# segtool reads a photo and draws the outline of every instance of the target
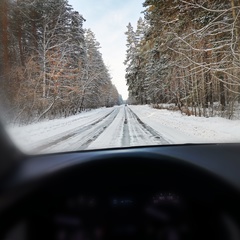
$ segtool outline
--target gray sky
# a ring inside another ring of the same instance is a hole
[[[69,4],[73,6],[74,10],[78,11],[87,20],[84,24],[84,28],[90,28],[95,34],[97,40],[101,46],[100,52],[101,51],[105,63],[109,68],[112,79],[113,84],[117,87],[118,91],[123,97],[123,99],[127,99],[128,95],[126,83],[125,78],[125,66],[123,63],[125,59],[126,49],[126,37],[124,33],[127,29],[126,27],[130,21],[135,29],[137,21],[142,14],[140,12],[144,10],[142,4],[143,0],[74,0],[69,0]]]

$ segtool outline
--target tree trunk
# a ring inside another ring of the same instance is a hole
[[[219,84],[220,84],[220,97],[221,111],[224,111],[225,109],[226,104],[225,95],[224,88],[224,84],[221,80]],[[220,77],[223,81],[223,76],[221,76]]]
[[[19,23],[18,32],[18,40],[19,52],[21,63],[22,66],[26,65],[24,63],[23,51],[22,38],[22,34],[21,23]]]
[[[42,55],[43,60],[42,58],[43,64],[43,74],[42,72],[43,76],[43,91],[42,95],[44,99],[46,96],[46,26],[44,23],[43,38],[43,54],[42,52],[43,56]]]
[[[3,0],[2,5],[2,34],[3,52],[3,73],[5,76],[9,73],[10,69],[10,58],[8,46],[9,44],[8,27],[8,0]]]

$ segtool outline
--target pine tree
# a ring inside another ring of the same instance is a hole
[[[83,26],[85,20],[81,14],[73,10],[66,0],[37,0],[33,1],[29,0],[15,0],[11,1],[5,0],[0,3],[1,19],[0,64],[1,73],[4,72],[0,77],[9,87],[3,86],[5,96],[8,88],[9,93],[7,97],[13,110],[11,119],[21,123],[26,123],[44,118],[53,118],[61,116],[67,116],[75,114],[86,108],[94,108],[101,107],[105,105],[111,106],[117,103],[118,97],[116,90],[112,84],[110,75],[99,51],[100,46],[93,33],[89,30],[86,33]],[[111,96],[110,100],[106,102],[107,96]]]

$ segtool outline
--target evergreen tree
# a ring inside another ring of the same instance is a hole
[[[1,90],[4,89],[0,94],[2,100],[8,98],[12,114],[11,119],[21,123],[26,123],[43,118],[53,118],[61,116],[67,116],[75,114],[87,108],[95,108],[105,106],[112,106],[118,102],[118,94],[115,87],[112,84],[110,75],[104,63],[100,52],[99,51],[100,45],[96,40],[93,32],[90,30],[84,31],[83,24],[85,20],[81,14],[73,10],[66,0],[15,0],[11,1],[7,0],[3,0],[0,4],[1,17],[0,15],[1,35],[0,48]],[[105,100],[110,96],[109,102]]]

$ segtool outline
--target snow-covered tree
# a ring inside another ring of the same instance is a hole
[[[25,123],[46,117],[51,118],[76,114],[86,108],[94,108],[101,107],[107,104],[112,106],[118,100],[118,94],[111,94],[115,91],[112,84],[110,75],[104,63],[99,49],[100,45],[95,38],[94,33],[90,30],[85,31],[83,25],[85,20],[81,14],[73,10],[66,0],[10,0],[5,0],[0,2],[0,23],[1,27],[0,34],[0,69],[5,71],[0,72],[1,85],[3,83],[0,88],[5,90],[0,93],[2,99],[8,99],[10,103],[12,111],[12,119]],[[110,103],[106,103],[105,99],[108,95],[114,96]]]
[[[240,48],[239,33],[240,23],[238,17],[240,6],[237,1],[227,0],[222,1],[216,0],[207,1],[205,0],[197,1],[193,0],[189,1],[179,0],[180,1],[169,0],[165,1],[145,0],[143,4],[145,8],[144,15],[144,21],[139,20],[136,32],[131,28],[131,23],[128,27],[127,36],[127,41],[126,78],[132,101],[139,103],[145,103],[144,98],[146,94],[146,102],[151,103],[163,103],[174,102],[180,109],[184,108],[196,115],[211,116],[215,114],[219,114],[229,118],[233,117],[236,104],[240,99],[239,63],[240,55]],[[141,22],[145,22],[145,27],[139,27]]]

